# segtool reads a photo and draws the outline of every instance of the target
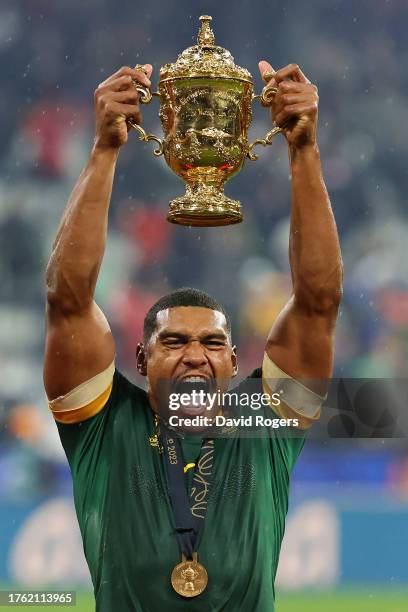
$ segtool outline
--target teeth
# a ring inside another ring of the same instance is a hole
[[[197,376],[191,376],[183,379],[183,382],[194,383],[202,382],[206,382],[206,378],[205,377]]]

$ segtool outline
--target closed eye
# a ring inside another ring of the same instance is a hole
[[[191,340],[188,336],[181,334],[170,334],[168,335],[162,335],[160,338],[161,343],[165,346],[171,348],[178,348],[189,343]],[[215,336],[210,336],[202,337],[199,341],[201,344],[211,349],[217,349],[222,348],[226,345],[227,341],[226,337],[219,335]]]
[[[211,348],[211,347],[215,348],[224,347],[225,345],[225,341],[220,339],[208,339],[204,341],[204,343],[205,345]]]
[[[186,344],[187,340],[185,338],[177,336],[171,337],[173,336],[170,336],[163,339],[162,338],[162,343],[166,346],[181,346],[185,344]]]

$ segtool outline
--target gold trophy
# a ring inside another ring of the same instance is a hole
[[[148,104],[154,95],[160,99],[160,116],[165,138],[149,134],[132,120],[127,121],[139,134],[140,139],[144,141],[155,140],[159,146],[154,151],[154,155],[159,156],[163,154],[169,167],[186,182],[186,194],[170,202],[167,220],[177,224],[192,226],[218,226],[239,223],[243,218],[240,202],[229,198],[223,193],[224,183],[241,170],[246,158],[254,161],[259,157],[252,152],[255,145],[271,145],[273,137],[282,130],[276,126],[262,138],[249,143],[247,133],[252,117],[252,101],[259,99],[263,106],[269,106],[277,89],[266,84],[260,95],[254,95],[253,79],[249,71],[236,65],[229,51],[215,44],[214,35],[210,25],[212,16],[200,16],[201,25],[198,37],[198,44],[183,51],[174,63],[165,64],[161,69],[157,92],[153,93],[135,80],[135,85],[140,94],[140,103]]]

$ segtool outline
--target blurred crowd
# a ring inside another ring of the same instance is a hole
[[[234,19],[228,5],[214,7],[208,0],[192,11],[190,3],[142,2],[94,0],[51,3],[46,0],[26,0],[23,4],[4,0],[0,8],[0,77],[3,94],[0,100],[0,410],[0,495],[16,499],[62,491],[69,487],[69,476],[54,424],[48,411],[42,384],[42,362],[44,331],[44,271],[63,208],[93,145],[93,92],[97,85],[121,66],[148,62],[154,65],[153,84],[161,66],[195,41],[200,13],[211,13],[217,43],[229,49],[238,63],[252,72],[258,90],[262,87],[256,63],[264,57],[276,68],[295,61],[319,88],[320,102],[318,138],[326,182],[340,233],[345,270],[345,285],[336,338],[335,375],[341,377],[405,378],[408,353],[408,260],[406,256],[408,175],[406,171],[408,124],[406,120],[408,73],[404,0],[363,0],[356,4],[326,0],[305,3],[293,0],[284,6],[245,2],[234,5]],[[267,331],[291,293],[288,248],[290,186],[287,148],[283,137],[278,137],[271,148],[261,150],[257,163],[248,161],[241,173],[226,186],[227,194],[243,202],[244,224],[212,230],[171,226],[165,219],[168,201],[184,192],[184,186],[161,159],[154,159],[151,144],[144,145],[133,133],[120,155],[112,198],[108,245],[95,297],[109,319],[116,338],[119,368],[139,383],[135,373],[135,347],[141,336],[144,314],[158,297],[179,286],[192,286],[208,291],[230,310],[242,375],[260,364]],[[408,492],[408,471],[403,442],[393,446],[384,482]],[[250,135],[257,136],[271,128],[269,114],[256,107]],[[156,101],[143,112],[148,131],[161,133]]]

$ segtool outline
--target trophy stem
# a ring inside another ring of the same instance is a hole
[[[223,226],[242,222],[243,217],[240,202],[229,198],[223,193],[223,187],[211,185],[203,183],[196,183],[191,185],[186,184],[186,194],[170,202],[170,209],[167,216],[168,221],[176,224],[189,226],[206,227]]]

